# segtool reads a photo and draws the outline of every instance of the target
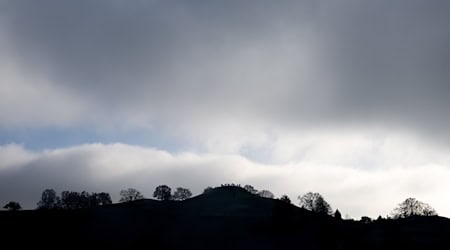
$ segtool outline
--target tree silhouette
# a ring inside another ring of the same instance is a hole
[[[95,200],[91,198],[91,196],[88,192],[84,191],[80,193],[79,192],[67,191],[63,191],[61,194],[61,207],[64,209],[76,209],[87,208],[96,206],[96,202]],[[95,198],[95,196],[92,197]]]
[[[128,202],[136,200],[143,199],[144,197],[139,191],[133,188],[128,188],[128,189],[120,191],[120,198],[119,202]]]
[[[213,189],[214,188],[209,186],[205,188],[203,192],[204,194],[209,192],[213,190]]]
[[[368,224],[372,222],[372,219],[370,217],[366,216],[362,216],[360,221],[365,224]]]
[[[112,200],[110,194],[108,193],[103,192],[95,194],[95,196],[97,201],[97,205],[101,205],[100,206],[104,205],[108,205],[112,204]]]
[[[11,201],[7,203],[3,208],[4,208],[10,211],[16,211],[21,209],[22,208],[20,204],[19,203],[14,201]]]
[[[290,198],[286,195],[282,195],[280,198],[280,200],[286,203],[291,204],[291,202]]]
[[[414,198],[407,198],[406,200],[401,203],[393,210],[392,214],[395,219],[402,218],[406,218],[412,216],[432,216],[437,215],[436,211],[429,205],[420,201],[419,201]]]
[[[94,207],[99,206],[112,204],[112,201],[110,195],[107,193],[101,192],[103,193],[87,193],[87,197],[88,201],[87,200],[88,207]]]
[[[245,190],[252,194],[256,194],[254,195],[258,194],[258,190],[256,189],[251,185],[245,185],[244,188]]]
[[[111,196],[107,193],[91,193],[84,191],[80,192],[82,193],[71,191],[63,191],[61,194],[61,198],[58,207],[65,209],[73,209],[90,208],[103,205],[107,205],[112,204]]]
[[[302,196],[297,197],[300,201],[300,206],[308,210],[318,213],[331,215],[332,211],[331,207],[319,193],[315,193],[309,192]]]
[[[258,192],[258,195],[261,197],[268,198],[272,198],[273,200],[274,196],[273,193],[268,190],[262,190]]]
[[[169,200],[172,198],[171,195],[171,188],[166,185],[161,185],[157,187],[156,188],[154,192],[152,196],[160,200]]]
[[[314,209],[313,211],[318,213],[327,214],[332,214],[332,210],[330,205],[326,202],[322,196],[319,196],[316,200]]]
[[[45,190],[44,190],[41,196],[41,200],[37,203],[38,209],[54,209],[59,207],[60,203],[60,199],[56,194],[56,192],[52,189],[47,189]]]
[[[172,197],[173,200],[184,200],[189,198],[193,195],[192,194],[190,190],[186,188],[178,187],[174,193]]]
[[[337,220],[342,220],[342,216],[339,210],[337,208],[334,214],[334,218],[339,219]]]

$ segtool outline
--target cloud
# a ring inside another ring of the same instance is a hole
[[[4,36],[0,29],[0,52],[3,56],[0,60],[0,118],[1,116],[0,128],[15,128],[19,127],[27,128],[51,126],[64,127],[73,127],[91,121],[86,101],[81,97],[75,96],[64,88],[53,83],[47,78],[43,72],[39,73],[32,69],[26,70],[20,67],[20,64],[12,54],[7,46],[3,46]]]
[[[106,127],[147,128],[163,128],[160,132],[203,142],[200,146],[235,152],[273,131],[277,134],[288,128],[308,129],[312,127],[385,125],[388,129],[406,128],[447,143],[450,120],[445,116],[449,105],[448,70],[450,33],[447,28],[449,4],[441,1],[425,2],[384,1],[370,2],[296,1],[277,4],[267,1],[241,3],[162,1],[123,3],[119,2],[61,1],[43,1],[38,4],[31,1],[7,1],[2,4],[2,52],[8,51],[8,57],[1,60],[6,65],[12,58],[18,68],[2,76],[2,100],[2,107],[11,107],[13,112],[2,111],[1,126],[78,126],[82,124],[102,129]],[[221,137],[242,138],[242,141],[225,141]],[[251,139],[240,135],[256,133]]]
[[[443,151],[438,162],[424,162],[409,159],[408,155],[423,154],[421,147],[407,147],[398,153],[404,156],[404,164],[392,164],[382,168],[366,169],[351,165],[344,154],[340,162],[335,158],[335,162],[329,163],[320,161],[320,156],[312,154],[303,160],[281,164],[267,164],[257,163],[239,155],[227,154],[201,154],[186,152],[175,154],[153,148],[148,148],[116,143],[118,144],[85,144],[68,148],[31,152],[20,145],[9,145],[0,148],[0,160],[4,165],[0,170],[0,203],[15,199],[28,208],[34,208],[42,190],[52,187],[59,192],[66,190],[106,191],[111,193],[114,200],[118,200],[118,192],[123,188],[134,187],[142,191],[147,197],[151,197],[154,188],[161,184],[167,184],[173,188],[181,186],[190,188],[195,194],[199,194],[207,186],[214,186],[224,183],[252,184],[259,189],[269,189],[279,196],[286,193],[295,201],[298,195],[311,191],[321,192],[333,206],[355,217],[363,215],[375,216],[388,214],[395,205],[408,197],[412,196],[430,203],[443,215],[449,216],[450,210],[445,198],[449,185],[450,170],[445,165],[449,160]],[[390,151],[390,142],[384,144],[379,151]],[[14,152],[16,161],[7,161],[9,153]],[[368,150],[380,158],[384,154]],[[439,159],[433,155],[429,155],[423,159]],[[402,140],[403,146],[407,146],[409,142]],[[419,164],[411,164],[407,160],[414,161]],[[377,148],[375,144],[368,148]],[[387,158],[386,161],[397,161]]]
[[[448,69],[450,58],[449,1],[282,1],[252,1],[240,2],[218,1],[191,2],[179,1],[66,1],[44,0],[40,1],[1,1],[0,9],[0,133],[23,134],[45,141],[45,137],[33,136],[31,131],[85,131],[71,134],[92,137],[87,141],[121,141],[125,144],[89,144],[43,150],[50,147],[41,142],[41,150],[30,151],[15,143],[0,147],[1,199],[19,198],[32,207],[41,190],[51,185],[57,189],[104,189],[114,194],[121,188],[135,186],[150,194],[153,187],[163,181],[171,185],[186,185],[198,192],[205,186],[226,182],[252,182],[259,188],[269,188],[278,193],[287,192],[294,196],[312,189],[322,192],[332,203],[354,215],[385,213],[405,196],[413,195],[432,204],[443,214],[449,214],[448,205],[440,198],[448,188],[443,180],[448,174],[450,86]],[[145,145],[156,145],[152,140],[168,141],[166,148],[179,148],[179,153],[129,145],[132,137],[149,138]],[[5,187],[21,187],[14,197]],[[48,132],[47,141],[55,141],[59,134]],[[10,136],[6,143],[23,142]],[[372,200],[377,200],[376,206],[366,206]]]
[[[0,166],[0,170],[4,170],[8,168],[16,168],[27,164],[36,158],[36,154],[33,153],[25,150],[24,149],[22,145],[12,144],[8,144],[10,145],[1,145],[0,148],[0,160],[1,158]]]

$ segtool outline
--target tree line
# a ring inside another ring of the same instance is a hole
[[[74,209],[91,208],[104,205],[108,205],[112,204],[112,200],[109,194],[104,192],[98,193],[91,193],[84,191],[80,192],[68,191],[63,191],[59,197],[53,189],[47,189],[42,192],[41,199],[38,201],[37,206],[38,209],[68,209],[66,210]]]
[[[37,204],[37,209],[63,209],[68,210],[90,208],[112,204],[111,194],[104,192],[97,193],[84,191],[80,192],[68,191],[63,191],[59,197],[53,189],[46,189],[41,193],[41,198]],[[436,216],[437,212],[429,205],[414,198],[408,198],[393,209],[390,215],[393,219],[405,218],[413,216]],[[331,215],[338,219],[342,219],[342,216],[338,208],[334,213],[330,205],[320,193],[309,192],[298,196],[299,206],[307,210],[320,214]],[[178,187],[173,191],[168,185],[158,185],[153,192],[153,197],[162,201],[182,201],[192,197],[192,193],[188,188]],[[128,188],[120,191],[119,203],[129,202],[144,199],[144,195],[135,188]],[[251,194],[265,198],[274,199],[274,194],[268,190],[257,190],[251,185],[246,185],[242,187],[238,184],[222,184],[221,187],[239,187]],[[12,211],[20,210],[22,207],[18,202],[10,201],[3,208]],[[290,197],[284,194],[278,199],[283,202],[291,203]],[[360,220],[365,223],[371,222],[370,217],[364,216]],[[203,192],[204,194],[213,190],[213,187],[206,187]]]
[[[181,201],[192,197],[192,192],[187,188],[177,187],[173,193],[170,187],[166,185],[160,185],[156,187],[153,193],[153,197],[159,200],[164,201],[172,200],[177,201]],[[129,188],[120,191],[120,198],[119,202],[128,202],[136,200],[144,199],[145,198],[141,193],[141,192],[133,188]]]

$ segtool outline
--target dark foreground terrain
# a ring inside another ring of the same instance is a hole
[[[398,220],[381,220],[366,224],[355,221],[338,220],[328,216],[316,214],[278,200],[263,198],[248,193],[237,187],[223,187],[181,202],[167,201],[144,200],[83,210],[57,210],[51,211],[41,210],[10,212],[0,211],[0,236],[2,249],[20,248],[24,247],[38,249],[72,249],[76,248],[87,249],[135,249],[283,249],[450,249],[450,220],[442,217],[414,217]]]

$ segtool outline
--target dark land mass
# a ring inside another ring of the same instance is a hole
[[[69,210],[34,210],[9,212],[5,211],[0,212],[0,243],[3,249],[32,247],[36,249],[93,249],[209,249],[359,249],[450,249],[450,219],[436,216],[424,217],[413,217],[395,220],[379,220],[369,223],[347,220],[339,220],[327,215],[317,214],[278,200],[259,197],[237,187],[219,187],[206,193],[184,201],[160,201],[144,199],[132,202],[103,206],[91,209]]]

